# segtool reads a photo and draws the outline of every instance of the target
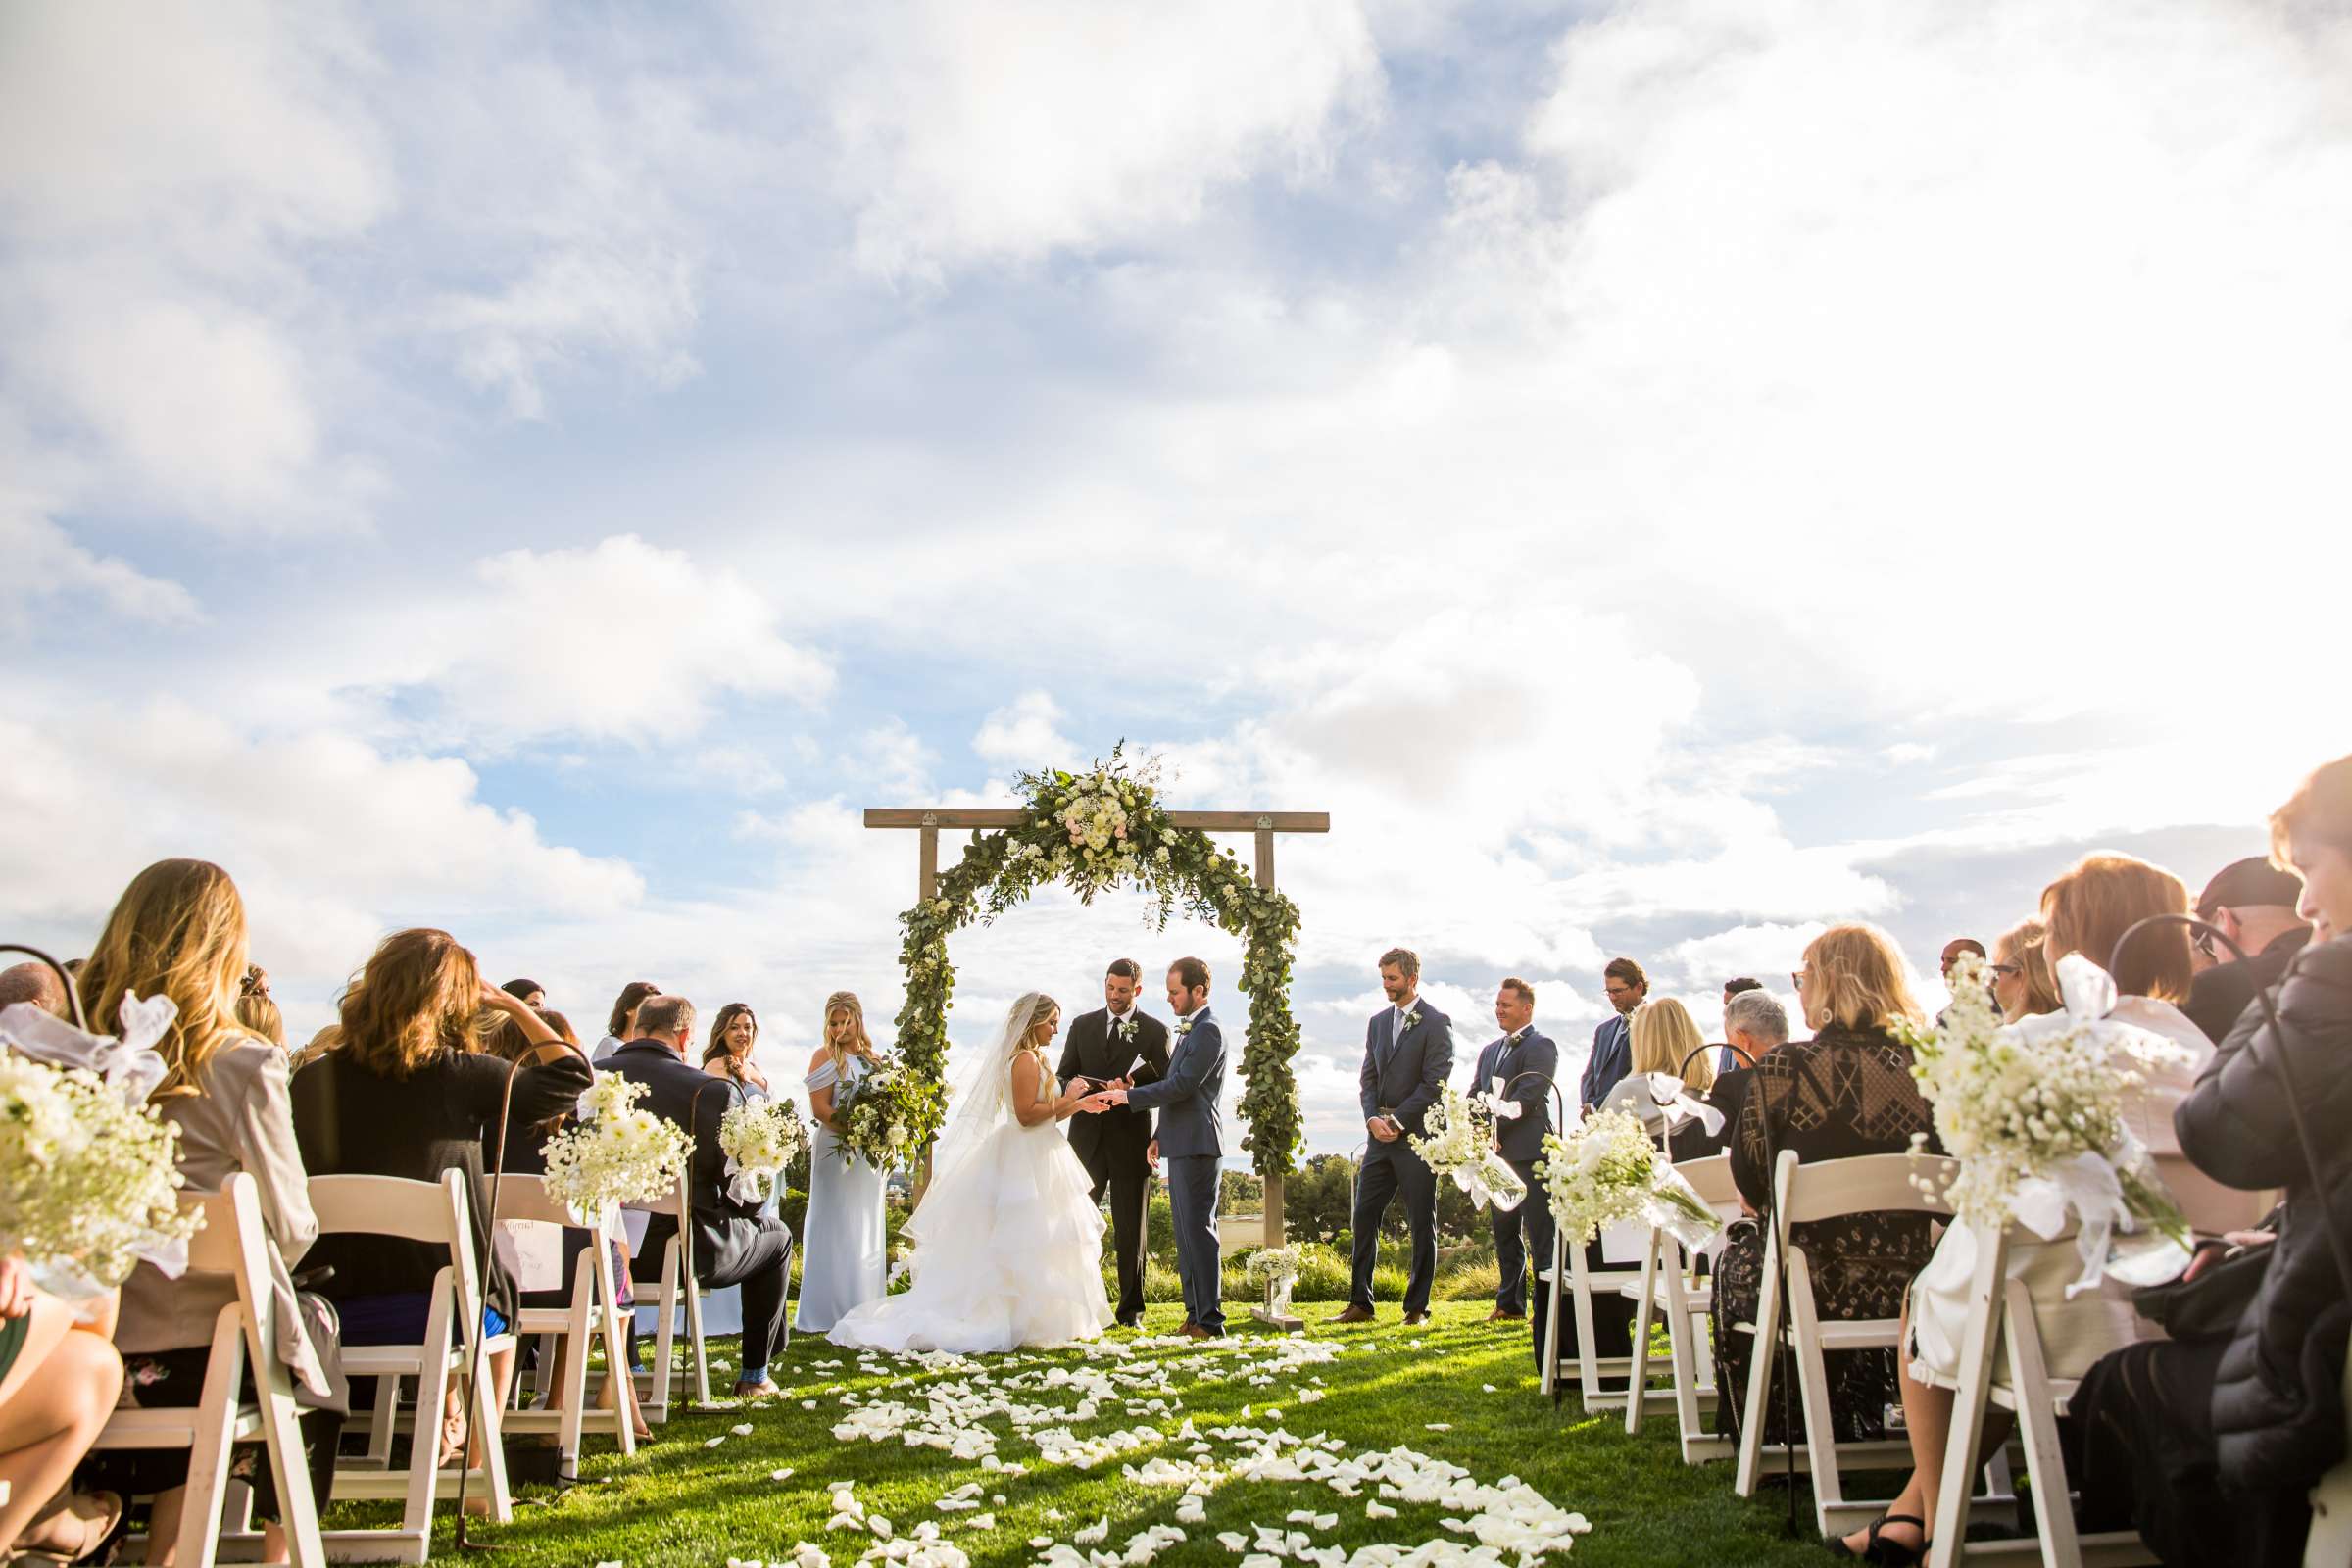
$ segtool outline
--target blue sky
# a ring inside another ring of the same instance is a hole
[[[1349,1084],[1380,950],[1414,944],[1469,1053],[1501,974],[1537,982],[1540,1016],[1579,1043],[1599,1014],[1597,963],[1630,951],[1699,1009],[1729,973],[1783,976],[1824,920],[1882,920],[1924,969],[1948,934],[1993,935],[2084,849],[2133,849],[2201,883],[2311,764],[2352,749],[2352,715],[2294,685],[2337,624],[2352,220],[2352,34],[2336,10],[2170,4],[1470,6],[1435,0],[703,9],[689,16],[517,3],[409,8],[15,6],[0,18],[0,514],[9,690],[0,908],[9,931],[78,952],[131,871],[166,853],[219,858],[248,890],[261,955],[303,1031],[385,928],[439,922],[591,1024],[625,978],[760,1007],[771,1068],[795,1077],[823,994],[844,985],[896,1011],[895,913],[912,890],[913,842],[857,827],[864,805],[1001,801],[1014,772],[1141,745],[1165,758],[1179,805],[1331,809],[1334,835],[1284,844],[1283,878],[1306,913],[1298,991],[1312,1147],[1350,1145]],[[1087,1002],[1107,956],[1235,956],[1214,932],[1144,932],[1135,903],[1049,900],[960,944],[959,1038],[1031,985]]]

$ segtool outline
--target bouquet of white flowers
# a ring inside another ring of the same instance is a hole
[[[1544,1140],[1544,1160],[1539,1171],[1548,1194],[1551,1210],[1565,1240],[1574,1245],[1589,1243],[1607,1227],[1637,1220],[1666,1229],[1687,1248],[1697,1248],[1722,1227],[1722,1221],[1656,1148],[1638,1116],[1622,1110],[1597,1112],[1561,1134],[1547,1134]]]
[[[1510,1212],[1528,1196],[1525,1185],[1495,1150],[1495,1113],[1488,1097],[1467,1098],[1450,1083],[1441,1084],[1441,1098],[1424,1115],[1427,1136],[1407,1135],[1408,1146],[1437,1174],[1450,1177],[1475,1201]]]
[[[837,1105],[835,1119],[839,1126],[839,1140],[845,1162],[855,1156],[881,1170],[889,1171],[907,1161],[935,1136],[943,1118],[946,1098],[944,1086],[919,1078],[899,1061],[886,1058],[863,1081],[846,1105]]]
[[[1962,1168],[1944,1195],[1960,1216],[1979,1226],[1999,1227],[2012,1218],[2043,1239],[2055,1238],[2076,1215],[2082,1273],[2068,1286],[2070,1297],[2095,1287],[2104,1272],[2135,1285],[2175,1278],[2188,1261],[2186,1223],[2124,1117],[2125,1095],[2154,1066],[2187,1059],[2179,1047],[2152,1032],[2107,1018],[2116,1002],[2115,984],[2094,962],[2072,954],[2058,967],[2065,1011],[2005,1026],[1994,1009],[1978,956],[1964,954],[1951,974],[1954,1001],[1934,1029],[1904,1031],[1915,1055],[1913,1075],[1935,1108],[1937,1137]]]
[[[120,1286],[143,1253],[178,1250],[200,1223],[200,1212],[179,1207],[178,1128],[148,1109],[126,1102],[123,1094],[88,1068],[61,1068],[0,1049],[0,1167],[9,1173],[0,1188],[0,1251],[22,1251],[46,1287],[66,1296],[89,1296]]]
[[[790,1101],[747,1100],[730,1107],[720,1119],[719,1145],[727,1159],[726,1173],[730,1179],[729,1193],[738,1202],[764,1203],[789,1161],[805,1145],[805,1134]]]
[[[583,1121],[551,1137],[545,1147],[545,1187],[584,1225],[621,1203],[650,1201],[672,1191],[693,1151],[685,1131],[635,1104],[647,1090],[616,1072],[604,1072],[582,1098]]]
[[[1279,1312],[1289,1307],[1291,1290],[1301,1272],[1303,1261],[1302,1255],[1295,1246],[1261,1248],[1250,1254],[1244,1267],[1245,1277],[1263,1286],[1270,1309]]]

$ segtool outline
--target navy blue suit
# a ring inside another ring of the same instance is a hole
[[[1616,1014],[1595,1028],[1592,1044],[1580,1085],[1580,1100],[1584,1107],[1594,1108],[1604,1103],[1609,1093],[1631,1071],[1630,1021],[1622,1014]]]
[[[1514,1040],[1498,1037],[1480,1052],[1471,1092],[1489,1092],[1494,1079],[1503,1079],[1510,1099],[1522,1107],[1519,1117],[1498,1122],[1499,1152],[1527,1187],[1529,1195],[1515,1210],[1489,1208],[1500,1278],[1496,1298],[1496,1309],[1516,1316],[1526,1313],[1528,1302],[1527,1269],[1531,1255],[1540,1271],[1550,1268],[1554,1226],[1545,1195],[1535,1177],[1535,1166],[1543,1157],[1542,1139],[1551,1129],[1552,1084],[1559,1060],[1556,1044],[1530,1025]],[[1523,1074],[1543,1074],[1543,1079],[1531,1077],[1511,1088],[1511,1081]]]
[[[1171,1051],[1162,1079],[1128,1090],[1128,1105],[1157,1111],[1156,1138],[1168,1167],[1168,1188],[1187,1320],[1212,1332],[1222,1330],[1220,1252],[1216,1227],[1222,1147],[1220,1102],[1225,1077],[1226,1056],[1221,1028],[1203,1004]]]
[[[1370,1310],[1380,1227],[1393,1198],[1403,1196],[1411,1240],[1411,1264],[1403,1305],[1407,1314],[1427,1311],[1436,1261],[1434,1174],[1402,1136],[1387,1142],[1367,1136],[1366,1153],[1358,1178],[1353,1212],[1351,1304]],[[1410,1134],[1426,1136],[1425,1115],[1452,1068],[1453,1051],[1449,1019],[1424,1000],[1416,1000],[1411,1008],[1417,1019],[1397,1036],[1396,1008],[1383,1009],[1368,1021],[1364,1062],[1359,1074],[1359,1102],[1365,1120],[1390,1114]]]

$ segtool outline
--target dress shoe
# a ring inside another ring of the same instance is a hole
[[[1197,1323],[1187,1322],[1177,1331],[1180,1335],[1190,1338],[1207,1338],[1209,1332]]]
[[[1497,1307],[1490,1313],[1486,1321],[1491,1322],[1507,1322],[1514,1323],[1526,1321],[1526,1313],[1510,1311]]]
[[[1426,1310],[1416,1312],[1406,1312],[1403,1317],[1403,1323],[1407,1328],[1427,1325],[1431,1320],[1431,1313]]]
[[[1197,1337],[1204,1339],[1221,1339],[1226,1337],[1226,1332],[1222,1327],[1210,1328],[1203,1326],[1196,1325],[1198,1333]]]
[[[1124,1328],[1133,1329],[1140,1329],[1142,1325],[1142,1314],[1138,1313],[1130,1315],[1122,1315],[1116,1318],[1117,1325]]]
[[[1350,1304],[1343,1311],[1331,1317],[1328,1321],[1335,1324],[1353,1324],[1373,1321],[1375,1314],[1370,1308]]]

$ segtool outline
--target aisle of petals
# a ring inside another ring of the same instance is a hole
[[[988,1479],[941,1490],[930,1504],[938,1517],[897,1521],[868,1508],[850,1480],[823,1484],[830,1500],[823,1542],[802,1541],[774,1563],[729,1558],[729,1568],[834,1568],[835,1563],[891,1563],[912,1568],[969,1568],[965,1545],[996,1530],[1011,1485],[1034,1468],[1093,1471],[1115,1464],[1133,1488],[1172,1498],[1171,1516],[1111,1543],[1109,1518],[1068,1519],[1050,1507],[1042,1515],[1056,1531],[1025,1538],[1037,1568],[1136,1568],[1194,1539],[1186,1527],[1205,1527],[1207,1499],[1235,1484],[1319,1484],[1338,1499],[1333,1509],[1289,1508],[1280,1520],[1205,1536],[1180,1559],[1200,1562],[1208,1540],[1239,1568],[1306,1564],[1321,1568],[1446,1568],[1476,1564],[1533,1568],[1591,1528],[1583,1515],[1559,1508],[1515,1475],[1485,1484],[1459,1465],[1404,1446],[1357,1451],[1321,1431],[1299,1436],[1285,1425],[1285,1407],[1314,1404],[1330,1392],[1315,1370],[1347,1354],[1394,1353],[1394,1348],[1287,1337],[1245,1337],[1209,1346],[1173,1336],[1111,1341],[983,1359],[937,1352],[898,1357],[863,1351],[855,1365],[878,1390],[803,1385],[799,1409],[815,1409],[829,1396],[841,1412],[830,1428],[835,1441],[935,1449],[958,1465],[978,1464]],[[1440,1535],[1414,1544],[1342,1544],[1320,1542],[1351,1509],[1372,1525],[1398,1518],[1398,1504],[1441,1509]],[[1184,1410],[1186,1390],[1234,1382],[1273,1392],[1226,1423],[1200,1428]],[[840,1373],[842,1359],[811,1362],[813,1371]]]

